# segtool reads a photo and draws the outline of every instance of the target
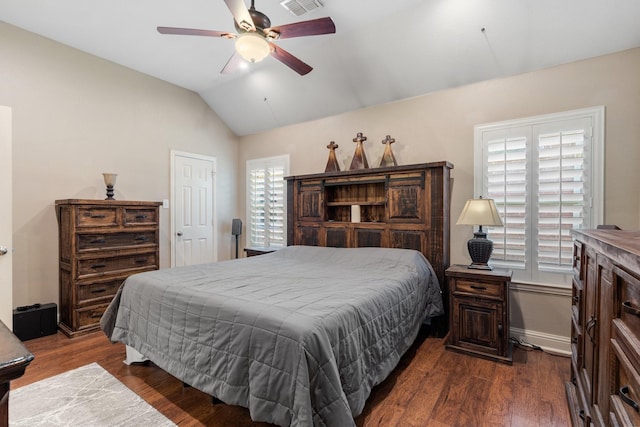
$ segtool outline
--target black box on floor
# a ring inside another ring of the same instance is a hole
[[[24,341],[43,336],[55,334],[57,331],[57,305],[54,303],[40,304],[39,307],[31,307],[25,310],[13,310],[13,332],[20,340]]]

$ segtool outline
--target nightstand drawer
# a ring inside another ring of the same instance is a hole
[[[457,295],[484,297],[493,299],[504,300],[504,292],[505,286],[501,283],[477,281],[472,281],[461,279],[459,279],[454,281],[455,285],[452,291]]]

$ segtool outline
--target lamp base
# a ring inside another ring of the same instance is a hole
[[[107,198],[106,196],[105,200],[115,200],[113,196],[114,196],[114,186],[112,185],[107,185],[107,189],[106,192]]]
[[[474,237],[467,242],[468,249],[472,262],[468,267],[472,269],[487,270],[492,270],[492,266],[487,265],[493,250],[493,242],[485,237],[488,236],[481,229],[474,233]]]
[[[485,263],[486,264],[476,263],[471,263],[468,267],[469,269],[488,270],[492,270],[493,268],[493,267]]]

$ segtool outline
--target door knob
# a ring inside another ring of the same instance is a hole
[[[177,236],[182,236],[182,232],[177,232]]]
[[[0,256],[7,254],[8,250],[7,247],[3,246],[0,246]]]

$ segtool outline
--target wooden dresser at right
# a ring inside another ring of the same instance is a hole
[[[570,381],[565,385],[573,426],[640,426],[640,231],[602,230],[573,230],[574,244],[571,341],[572,355]]]

